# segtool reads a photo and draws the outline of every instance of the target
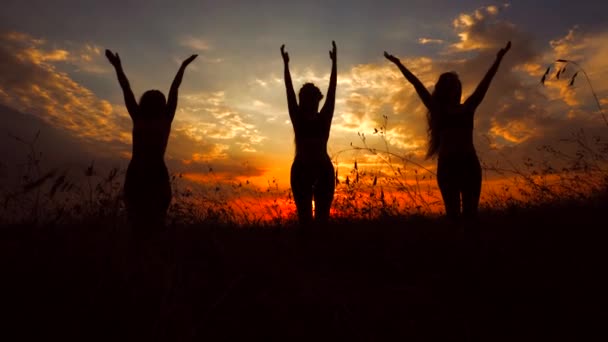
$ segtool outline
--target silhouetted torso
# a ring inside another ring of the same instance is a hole
[[[162,223],[171,199],[171,188],[168,170],[164,161],[164,156],[168,141],[172,121],[168,115],[161,117],[145,117],[145,112],[143,116],[133,115],[133,154],[127,170],[125,185],[125,195],[128,209],[138,222],[153,222]]]
[[[132,159],[142,162],[148,161],[153,162],[163,161],[167,145],[171,127],[171,119],[167,116],[154,118],[145,118],[137,117],[133,119],[133,154]]]
[[[327,142],[329,138],[331,122],[331,118],[330,114],[321,112],[311,117],[308,117],[299,111],[292,116],[294,118],[292,123],[294,128],[296,147],[296,159],[311,160],[316,160],[330,158],[327,154]]]
[[[440,138],[440,143],[438,153],[438,158],[466,156],[475,155],[476,153],[473,142],[474,111],[463,105],[460,105],[451,111],[442,116],[442,120],[439,124]]]

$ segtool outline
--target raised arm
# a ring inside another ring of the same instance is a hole
[[[402,64],[398,58],[385,52],[384,51],[384,56],[390,61],[397,65],[404,76],[414,87],[417,93],[422,101],[426,107],[430,110],[432,106],[432,98],[430,93],[420,80],[413,74]]]
[[[114,67],[116,71],[119,82],[122,89],[126,107],[132,119],[137,115],[138,109],[138,105],[136,101],[128,80],[123,70],[120,59],[118,53],[114,53],[106,48],[106,56],[110,62]]]
[[[280,51],[281,49],[281,53],[284,63],[284,74],[288,106],[289,114],[292,121],[293,121],[298,108],[295,92],[293,86],[291,77],[289,69],[289,57],[288,53],[284,51],[284,45],[282,45]]]
[[[334,41],[332,41],[332,51],[329,52],[330,58],[332,61],[332,68],[331,72],[329,85],[325,102],[323,107],[321,113],[325,116],[331,121],[333,114],[335,106],[335,101],[337,81],[337,52],[336,45]]]
[[[172,83],[169,93],[167,103],[167,113],[170,119],[173,120],[177,106],[178,96],[178,90],[181,84],[186,67],[197,57],[197,55],[193,55],[188,58],[184,60],[177,73]]]
[[[506,53],[511,47],[511,42],[509,41],[506,46],[498,51],[496,59],[493,64],[488,71],[473,93],[467,99],[464,104],[467,107],[474,111],[479,105],[482,101],[489,87],[492,80],[498,69],[503,57]]]

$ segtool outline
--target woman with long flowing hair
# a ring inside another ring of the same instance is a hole
[[[397,57],[384,52],[384,56],[398,67],[406,79],[412,84],[428,111],[427,117],[429,141],[428,145],[427,158],[438,156],[437,180],[443,199],[447,217],[451,219],[458,219],[461,215],[469,219],[477,217],[481,189],[482,177],[481,166],[473,142],[474,113],[482,101],[499,66],[504,56],[509,50],[512,42],[508,42],[504,48],[500,49],[493,64],[475,90],[465,101],[461,104],[462,88],[461,83],[456,73],[450,72],[441,74],[432,94],[427,90],[419,79],[406,68]]]

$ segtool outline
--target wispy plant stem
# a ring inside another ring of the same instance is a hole
[[[577,66],[578,70],[582,72],[585,77],[594,98],[599,111],[606,125],[608,126],[608,120],[605,115],[601,106],[601,103],[593,87],[589,77],[584,68],[577,63],[571,60],[563,59],[559,59],[555,62],[562,63],[571,64]]]

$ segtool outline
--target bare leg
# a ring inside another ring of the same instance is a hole
[[[440,158],[438,162],[437,173],[437,179],[444,203],[447,217],[452,220],[457,220],[460,215],[460,189],[458,179],[458,166],[454,161],[442,159]]]
[[[464,217],[468,219],[474,219],[477,217],[479,204],[482,180],[482,173],[480,164],[476,156],[467,162],[462,192],[463,212]]]
[[[314,188],[315,212],[315,221],[322,224],[326,223],[328,221],[330,214],[330,210],[333,199],[335,187],[334,171],[333,164],[328,160],[323,161],[317,182]]]
[[[162,231],[165,227],[165,220],[167,212],[171,199],[171,188],[168,173],[164,164],[151,164],[136,162],[132,162],[128,167],[124,190],[126,207],[129,220],[133,231],[138,235],[146,235],[154,231]]]
[[[293,162],[291,170],[291,186],[300,224],[309,225],[312,221],[312,204],[313,194],[311,177],[310,172],[306,169],[304,165],[296,161]]]

